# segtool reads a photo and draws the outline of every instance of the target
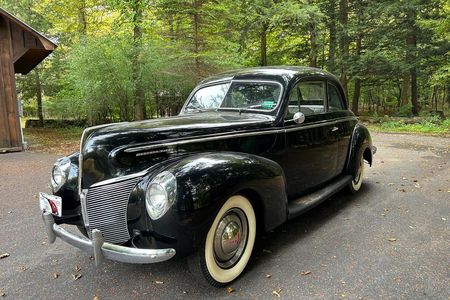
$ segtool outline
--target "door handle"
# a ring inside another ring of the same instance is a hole
[[[331,130],[331,132],[335,132],[339,130],[339,128],[335,126],[335,128],[334,126]]]

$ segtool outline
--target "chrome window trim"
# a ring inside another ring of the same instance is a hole
[[[262,83],[266,83],[275,84],[279,85],[280,89],[280,94],[278,98],[277,105],[270,110],[244,108],[219,107],[214,110],[220,110],[218,109],[236,111],[243,110],[251,112],[274,112],[281,104],[284,91],[284,87],[282,83],[272,80],[262,80],[240,79],[232,80],[215,82],[214,84],[210,84],[201,86],[196,89],[189,95],[188,99],[183,106],[180,114],[185,114],[190,113],[185,111],[185,109],[188,104],[197,91],[201,90],[200,89],[216,85],[227,84],[225,83],[230,83],[230,88],[233,82]],[[227,92],[228,94],[228,89]]]
[[[321,126],[328,125],[336,124],[341,122],[348,121],[357,120],[356,117],[344,117],[339,119],[331,120],[327,120],[313,123],[313,124],[292,125],[287,128],[277,129],[272,129],[263,131],[255,132],[244,132],[240,133],[232,132],[232,135],[228,134],[222,134],[215,136],[203,137],[199,137],[187,140],[177,141],[166,143],[162,143],[129,148],[124,150],[127,153],[134,153],[142,151],[146,151],[166,147],[171,147],[175,146],[201,142],[206,142],[225,139],[244,137],[264,135],[271,134],[284,133],[308,129]]]

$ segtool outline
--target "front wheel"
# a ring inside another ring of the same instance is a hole
[[[188,259],[189,266],[192,273],[200,279],[216,287],[222,287],[234,280],[243,272],[250,258],[254,246],[256,234],[256,219],[253,207],[248,199],[240,195],[236,195],[229,198],[221,208],[208,232],[203,247],[195,254]]]
[[[362,152],[358,159],[356,163],[357,165],[357,169],[355,175],[352,180],[349,184],[349,191],[352,193],[356,193],[361,187],[363,181],[364,167],[364,160]]]

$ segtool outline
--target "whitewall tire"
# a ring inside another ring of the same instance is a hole
[[[356,162],[356,165],[357,169],[355,175],[349,185],[349,189],[351,193],[355,193],[359,191],[362,185],[364,172],[364,160],[362,152],[361,154]]]
[[[216,216],[208,232],[203,246],[198,253],[189,260],[189,266],[194,275],[199,275],[210,284],[217,287],[224,286],[237,278],[244,270],[251,256],[255,241],[256,235],[256,217],[252,205],[248,199],[240,195],[236,195],[229,198],[224,204]]]

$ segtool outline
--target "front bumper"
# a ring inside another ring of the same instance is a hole
[[[175,249],[170,248],[164,249],[143,249],[127,247],[104,242],[102,234],[100,230],[92,230],[92,241],[84,237],[80,237],[67,231],[55,223],[52,214],[48,212],[44,212],[43,217],[49,242],[53,243],[57,236],[66,242],[94,256],[96,264],[97,266],[102,262],[104,258],[127,263],[144,264],[161,262],[171,259],[176,253]]]

